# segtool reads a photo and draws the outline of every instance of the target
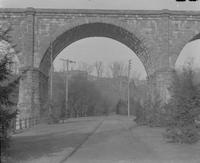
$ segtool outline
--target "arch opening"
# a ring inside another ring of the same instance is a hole
[[[148,52],[147,48],[144,45],[143,41],[132,33],[126,30],[121,27],[110,24],[102,23],[93,23],[89,24],[86,24],[78,26],[66,31],[62,34],[57,37],[51,44],[52,46],[47,49],[40,63],[40,67],[39,68],[42,73],[46,76],[44,80],[40,78],[40,102],[41,106],[45,105],[46,102],[47,104],[48,96],[48,88],[47,84],[48,80],[49,72],[51,65],[51,53],[52,55],[52,60],[54,60],[59,53],[73,43],[87,38],[99,38],[101,37],[111,39],[116,41],[124,45],[134,53],[141,62],[143,66],[144,70],[148,76],[149,70],[148,68],[151,61]],[[114,54],[113,57],[115,57]]]
[[[131,60],[131,63],[133,67],[132,70],[130,77],[133,78],[140,80],[146,80],[146,78],[147,74],[143,64],[142,63],[136,54],[129,48],[123,44],[119,42],[109,38],[103,37],[91,37],[83,39],[82,39],[73,43],[61,51],[53,61],[54,71],[59,72],[65,71],[64,70],[63,59],[68,59],[76,62],[74,63],[69,65],[69,71],[72,70],[86,70],[89,74],[93,76],[97,76],[95,68],[95,63],[97,62],[101,62],[103,66],[104,70],[101,75],[101,77],[112,77],[113,75],[110,69],[112,64],[116,63],[120,64],[123,68],[124,70],[122,71],[127,71],[127,69],[128,61]],[[87,68],[89,68],[90,66],[90,71],[87,71],[86,67]],[[127,72],[123,72],[124,74],[122,75],[127,75]]]
[[[148,52],[147,48],[144,45],[143,41],[132,33],[121,27],[115,25],[103,23],[91,23],[89,24],[85,24],[77,26],[66,31],[62,34],[57,37],[52,43],[52,47],[53,61],[59,53],[65,48],[74,42],[75,42],[82,39],[92,37],[103,37],[110,38],[119,42],[125,45],[129,48],[136,54],[143,64],[148,75],[149,72],[148,67],[151,61]],[[50,46],[46,51],[40,63],[39,67],[41,72],[42,72],[48,76],[49,70],[51,65],[50,62],[50,51],[51,53]]]
[[[179,55],[176,61],[175,65],[175,69],[180,70],[187,67],[189,64],[193,70],[196,70],[200,68],[200,57],[199,53],[200,49],[200,39],[196,39],[194,40],[193,40],[186,44]]]
[[[80,80],[78,85],[76,78],[86,78],[87,83],[91,83],[85,87],[87,88],[93,85],[97,91],[96,93],[102,95],[107,98],[106,100],[100,97],[98,98],[98,102],[96,101],[94,102],[98,105],[91,110],[91,112],[82,112],[84,110],[80,109],[80,115],[90,115],[94,110],[93,114],[100,115],[104,115],[104,109],[98,109],[104,106],[100,107],[104,100],[105,100],[110,107],[108,108],[114,108],[119,100],[123,101],[125,107],[126,103],[125,102],[127,98],[127,87],[128,65],[129,60],[131,59],[132,66],[130,75],[131,87],[131,92],[134,92],[134,87],[133,82],[137,86],[144,82],[146,78],[146,72],[144,67],[138,57],[134,54],[132,50],[123,44],[115,40],[104,37],[91,37],[89,38],[82,39],[73,43],[67,47],[60,53],[56,57],[53,64],[54,68],[52,69],[54,70],[52,80],[52,101],[56,109],[53,110],[55,115],[59,116],[64,105],[65,97],[65,84],[66,62],[63,62],[63,59],[67,59],[72,61],[76,63],[69,63],[68,68],[68,78],[69,82],[68,95],[69,101],[74,101],[79,98],[81,99],[77,103],[83,100],[81,97],[80,93],[84,86],[79,87],[81,82]],[[74,102],[70,102],[70,108],[67,115],[73,117],[77,115],[76,110],[73,106]],[[101,74],[98,74],[95,64],[102,63]],[[88,95],[86,91],[84,96],[89,96],[93,94],[95,97],[94,92],[91,91]],[[126,112],[125,108],[121,108],[119,113]],[[135,94],[131,93],[130,98],[132,99],[136,97]],[[115,112],[115,110],[107,109],[107,113]],[[77,84],[76,88],[72,83],[72,81]],[[74,93],[78,95],[76,97],[74,100]],[[84,85],[84,81],[83,83],[81,85]],[[77,90],[77,86],[79,89]]]
[[[176,61],[175,65],[175,69],[180,72],[184,70],[182,69],[191,69],[194,73],[194,82],[196,83],[200,83],[200,53],[199,55],[200,47],[200,34],[194,36],[183,48]]]

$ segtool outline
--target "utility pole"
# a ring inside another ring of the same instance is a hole
[[[53,93],[53,53],[52,42],[50,42],[50,96],[48,104],[48,113],[49,119],[52,113],[52,107]]]
[[[62,59],[59,59],[63,61],[63,65],[65,65],[64,67],[65,71],[65,91],[66,89],[65,94],[65,102],[66,112],[68,109],[68,79],[69,81],[68,77],[69,65],[71,63],[75,63],[77,62],[67,59],[60,58]],[[66,65],[66,69],[65,68]]]
[[[131,65],[131,61],[129,58],[128,65],[128,118],[130,115],[130,77]]]
[[[122,100],[122,76],[120,76],[119,81],[119,92],[120,100]]]
[[[53,51],[52,46],[52,42],[50,42],[50,63],[51,61],[50,66],[50,100],[52,103],[53,95],[53,57],[52,54],[53,56],[52,51]]]

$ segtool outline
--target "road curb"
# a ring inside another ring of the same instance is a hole
[[[101,120],[100,122],[94,129],[91,133],[89,133],[87,137],[76,147],[70,152],[71,153],[59,162],[59,163],[63,163],[67,161],[70,157],[78,151],[78,149],[80,149],[83,144],[93,135],[102,124],[104,120]]]

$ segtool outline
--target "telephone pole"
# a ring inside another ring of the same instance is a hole
[[[130,115],[130,77],[131,65],[131,61],[129,58],[128,65],[128,118]]]
[[[68,78],[69,64],[73,63],[77,63],[76,62],[68,59],[65,59],[61,58],[60,60],[64,61],[63,62],[65,73],[65,102],[66,112],[68,109],[68,81],[69,79]],[[66,69],[65,67],[66,65]]]
[[[50,42],[50,63],[51,61],[50,65],[51,63],[50,68],[50,100],[52,103],[53,95],[53,58],[52,54],[53,56],[52,50],[53,52],[52,46],[52,42]]]
[[[53,93],[53,49],[52,42],[50,42],[50,95],[48,103],[48,117],[51,118],[52,110],[53,108],[52,107]]]

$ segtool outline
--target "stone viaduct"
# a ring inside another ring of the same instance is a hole
[[[12,41],[16,46],[16,50],[19,51],[18,55],[21,70],[27,70],[20,82],[18,107],[20,111],[20,117],[38,116],[42,114],[42,109],[48,98],[48,80],[50,65],[50,42],[52,42],[53,55],[53,59],[66,47],[72,43],[81,39],[89,37],[107,37],[118,41],[124,44],[132,50],[136,54],[143,64],[146,70],[148,78],[156,75],[154,83],[158,85],[161,80],[166,81],[167,72],[176,65],[175,63],[183,47],[189,42],[200,38],[200,12],[187,11],[171,11],[167,10],[155,11],[112,10],[81,10],[59,9],[41,9],[28,8],[24,9],[0,9],[0,24],[2,28],[12,27],[11,35]],[[165,88],[166,82],[165,82],[162,87]]]

